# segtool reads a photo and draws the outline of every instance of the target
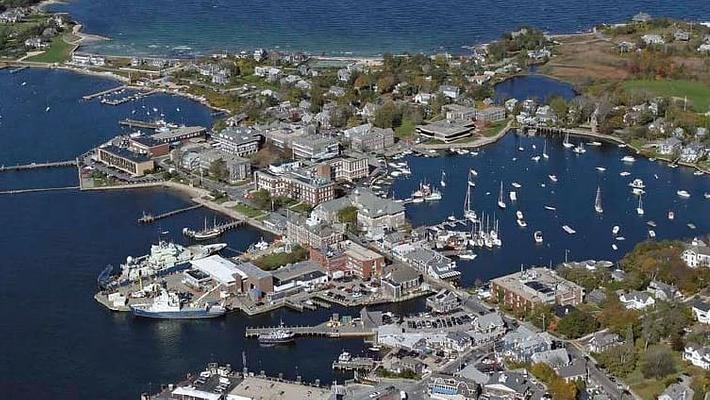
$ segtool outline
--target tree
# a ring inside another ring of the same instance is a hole
[[[557,327],[558,332],[570,338],[578,338],[596,331],[598,327],[598,323],[592,315],[578,309],[575,309],[561,319]]]
[[[595,356],[596,360],[613,375],[621,377],[625,377],[635,369],[638,356],[633,345],[626,344],[624,345],[616,346],[601,353]]]
[[[265,210],[271,210],[271,196],[269,192],[263,189],[260,189],[252,194],[252,199],[255,205],[259,208]]]
[[[645,378],[650,378],[661,379],[671,374],[676,372],[676,367],[674,362],[672,352],[667,347],[659,345],[648,349],[642,356],[641,366],[641,370]]]
[[[558,119],[563,125],[567,118],[568,110],[568,106],[566,101],[560,96],[553,96],[549,101],[549,105],[554,112]]]
[[[311,104],[310,109],[311,112],[316,113],[320,112],[325,102],[324,93],[323,89],[319,87],[314,84],[310,91],[310,100]]]
[[[342,209],[337,212],[338,219],[341,223],[345,223],[354,224],[357,222],[357,213],[358,209],[354,206],[349,206]]]
[[[394,102],[388,101],[381,107],[375,112],[374,125],[381,128],[392,128],[400,125],[402,116],[396,106]]]
[[[210,164],[209,170],[209,174],[213,177],[218,180],[224,180],[228,177],[228,173],[225,161],[221,159],[217,159]]]

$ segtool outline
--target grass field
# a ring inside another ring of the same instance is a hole
[[[624,87],[628,90],[646,90],[656,95],[674,97],[681,99],[687,97],[694,110],[700,112],[706,112],[710,107],[710,84],[685,80],[632,80],[624,82]]]
[[[50,47],[43,53],[28,58],[27,61],[49,63],[57,63],[62,62],[68,59],[73,46],[65,41],[61,35],[54,38]]]

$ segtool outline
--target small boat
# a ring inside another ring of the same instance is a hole
[[[625,157],[621,158],[621,161],[627,163],[632,163],[636,161],[634,157],[632,156],[623,156]]]
[[[446,187],[446,175],[444,171],[442,171],[441,176],[441,178],[440,183],[442,187]]]
[[[531,160],[537,162],[540,160],[540,156],[535,156],[531,157]]]
[[[604,167],[598,166],[597,165],[596,170],[602,172],[606,171],[606,168]]]
[[[633,188],[641,189],[645,188],[645,185],[642,179],[637,179],[639,178],[635,179],[628,185]]]
[[[656,236],[656,234],[654,230],[650,230],[649,229],[648,234],[650,238],[655,238]]]
[[[618,235],[620,231],[620,227],[618,225],[614,225],[616,226],[613,226],[612,230],[612,234],[616,236],[617,235]]]
[[[516,210],[516,217],[518,220],[522,220],[523,219],[523,215],[522,211],[518,210],[517,212]]]
[[[524,151],[524,148],[523,147],[518,147],[518,151],[522,151],[520,152]]]
[[[705,192],[704,194],[704,198],[706,199],[710,199],[710,194],[709,192]]]
[[[552,211],[556,211],[556,208],[552,206],[545,205],[544,208],[547,210]]]
[[[684,198],[688,198],[690,197],[690,193],[684,190],[679,190],[678,192],[677,190],[677,195]]]
[[[422,203],[424,202],[424,198],[418,197],[414,198],[413,198],[411,202],[414,203]]]
[[[576,233],[576,231],[569,226],[567,225],[563,225],[563,227],[562,227],[564,231],[571,235]]]
[[[698,170],[694,172],[693,175],[698,176],[700,176],[704,175],[704,172],[700,170]]]
[[[368,350],[372,352],[380,352],[382,348],[376,345],[373,345],[369,347]]]
[[[594,207],[596,212],[601,214],[602,212],[603,214],[603,209],[602,204],[600,187],[598,186],[595,199]]]
[[[625,239],[625,237],[623,236],[620,236],[616,237],[616,240],[619,241],[624,241]]]
[[[271,330],[267,332],[259,334],[258,338],[259,344],[270,345],[285,344],[293,342],[295,339],[295,333],[292,331],[285,328],[282,321],[279,327]],[[341,353],[341,357],[343,356]]]
[[[674,217],[675,215],[673,211],[668,211],[667,218],[670,220],[674,220]]]
[[[476,170],[474,169],[470,169],[470,174],[474,175],[472,176],[477,176],[478,174]]]
[[[549,157],[549,156],[546,151],[546,141],[545,139],[544,145],[543,152],[542,154],[543,158],[548,159]]]
[[[654,220],[650,220],[646,222],[647,225],[651,227],[656,227],[657,225]]]
[[[620,148],[624,148],[628,146],[627,145],[622,143],[623,144],[620,144],[616,145]]]
[[[523,228],[527,227],[527,223],[522,219],[516,219],[516,221],[519,227]]]
[[[506,205],[503,200],[503,184],[501,181],[500,190],[498,201],[498,207],[502,208],[500,209],[505,209],[506,207]]]
[[[456,217],[453,215],[451,215],[446,218],[450,221],[456,221]]]
[[[516,182],[512,182],[511,185],[516,188],[519,188],[523,185],[520,185],[520,184]]]
[[[601,142],[597,141],[594,141],[586,143],[591,146],[601,146],[602,144]]]
[[[45,110],[45,112],[49,112],[51,108],[50,106],[47,106]]]
[[[581,154],[586,153],[586,149],[584,148],[584,144],[582,143],[581,142],[578,146],[574,147],[573,152],[578,153],[576,154]]]
[[[554,182],[557,182],[558,180],[559,179],[555,176],[557,175],[548,175],[549,179]]]
[[[518,201],[517,200],[517,195],[515,191],[510,191],[509,193],[509,197],[512,202]]]
[[[674,163],[668,165],[669,167],[674,169],[677,168],[678,168],[678,164]]]
[[[611,246],[613,250],[616,250],[614,251],[618,250],[618,246],[616,244],[612,244],[612,246]]]
[[[694,224],[690,223],[687,224],[687,225],[689,228],[694,230],[695,228],[696,230],[696,226]]]
[[[458,254],[458,258],[465,260],[474,260],[477,256],[477,254],[470,252],[466,252]]]
[[[570,143],[569,140],[569,133],[567,133],[565,137],[563,142],[563,146],[566,148],[570,148],[574,147],[574,144]]]
[[[629,176],[630,174],[630,172],[624,171],[619,174],[621,176]]]
[[[636,210],[638,215],[644,215],[645,212],[643,208],[642,197],[643,196],[639,196],[639,200],[638,205]]]
[[[535,243],[538,244],[544,243],[543,242],[543,235],[541,231],[535,231],[533,235]]]

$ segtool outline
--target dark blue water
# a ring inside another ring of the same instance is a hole
[[[439,223],[452,213],[462,217],[468,169],[472,168],[479,172],[472,193],[474,209],[499,218],[503,246],[495,251],[477,250],[478,258],[472,261],[459,261],[464,284],[472,284],[478,277],[483,280],[517,270],[521,266],[555,264],[564,260],[566,249],[571,260],[601,259],[618,260],[638,242],[648,238],[647,221],[654,220],[658,226],[654,228],[658,239],[684,238],[707,233],[710,229],[710,201],[703,198],[703,192],[710,192],[710,176],[693,176],[692,170],[683,168],[671,169],[659,163],[639,158],[632,164],[621,163],[620,158],[630,153],[614,144],[605,144],[601,147],[587,146],[586,154],[578,155],[563,147],[559,135],[547,139],[548,160],[532,161],[532,156],[541,154],[545,137],[532,138],[509,134],[495,144],[482,149],[478,156],[448,156],[436,158],[409,157],[413,178],[397,180],[393,187],[397,198],[408,197],[422,178],[439,186],[441,170],[448,172],[442,201],[432,204],[412,204],[407,206],[408,217],[416,225]],[[637,200],[628,184],[635,178],[642,178],[647,186],[644,199],[645,217],[636,215]],[[593,208],[597,185],[601,186],[604,210],[602,215],[596,214]],[[497,203],[501,180],[504,184],[504,199],[508,209],[499,210]],[[611,228],[618,224],[626,241],[617,241],[612,238]],[[528,225],[521,229],[516,223],[515,210],[521,210]],[[532,237],[535,230],[543,231],[544,245],[536,245]],[[691,191],[691,198],[684,200],[675,194],[680,189]],[[565,223],[578,232],[570,236],[561,229]],[[509,191],[516,191],[518,200],[513,204],[509,198]],[[669,209],[676,213],[673,222],[666,219]],[[554,184],[547,175],[556,175],[559,181]],[[555,206],[556,212],[545,210],[544,205]],[[511,186],[512,181],[521,184],[522,188],[516,189]],[[632,174],[624,178],[618,174],[626,170]],[[698,229],[691,230],[686,223],[694,223]],[[597,171],[596,166],[606,167],[606,172]],[[616,252],[610,247],[614,242],[619,248]]]
[[[6,70],[0,70],[0,164],[10,164],[71,159],[121,132],[118,121],[127,118],[154,120],[164,114],[166,120],[182,123],[210,126],[212,119],[209,109],[196,106],[193,102],[180,97],[167,95],[153,95],[138,101],[116,106],[102,105],[98,100],[84,101],[81,97],[121,85],[115,81],[58,70],[40,70],[32,69],[13,74]]]
[[[540,75],[525,75],[515,76],[495,85],[494,90],[494,98],[497,103],[502,103],[511,98],[521,101],[528,99],[534,100],[540,104],[545,104],[551,98],[557,96],[570,100],[576,96],[576,92],[568,83]]]
[[[162,230],[175,241],[186,244],[180,232],[184,226],[196,227],[215,214],[207,210],[195,210],[149,226],[137,224],[136,219],[144,210],[156,212],[179,208],[189,204],[188,199],[160,190],[129,190],[125,191],[80,193],[76,191],[0,196],[0,252],[4,256],[0,268],[0,388],[2,398],[111,399],[136,398],[142,392],[157,388],[159,384],[175,381],[188,372],[200,369],[209,361],[229,362],[240,369],[244,350],[249,368],[294,378],[298,375],[309,381],[320,378],[325,384],[345,376],[333,373],[329,365],[343,349],[359,354],[365,348],[362,340],[299,339],[295,345],[283,348],[262,349],[253,341],[244,339],[244,327],[250,325],[273,325],[282,319],[286,324],[314,324],[327,319],[331,312],[354,315],[360,311],[340,308],[301,314],[282,310],[252,319],[237,313],[215,321],[146,321],[106,310],[92,299],[97,275],[107,264],[119,265],[129,255],[144,255]],[[16,74],[0,73],[0,164],[70,158],[118,132],[117,120],[129,116],[136,107],[143,118],[147,116],[138,102],[116,107],[78,100],[82,95],[113,86],[112,81],[55,71],[35,70]],[[75,168],[0,173],[0,190],[77,185]],[[209,124],[210,112],[199,104],[168,96],[156,96],[145,100],[148,109],[157,108],[173,119],[192,124]],[[232,249],[243,250],[266,234],[248,227],[231,231],[222,238]],[[422,300],[400,305],[403,313],[423,308]],[[45,99],[49,99],[51,110],[45,114]]]
[[[627,19],[642,10],[652,14],[705,20],[710,19],[710,3],[705,0],[666,1],[660,0],[638,0],[623,2],[607,0],[574,1],[554,0],[531,1],[517,0],[498,1],[474,0],[451,0],[434,2],[421,0],[363,0],[358,2],[305,0],[289,2],[274,0],[186,0],[182,1],[158,0],[126,0],[119,2],[108,0],[72,0],[65,4],[51,5],[52,10],[69,12],[86,27],[87,32],[110,37],[112,41],[98,42],[87,46],[87,50],[112,54],[166,54],[205,53],[227,50],[252,49],[258,47],[287,50],[304,50],[316,53],[372,55],[385,52],[410,52],[444,50],[459,52],[461,47],[491,40],[522,25],[530,25],[557,33],[567,33],[589,28],[599,22],[618,22]]]

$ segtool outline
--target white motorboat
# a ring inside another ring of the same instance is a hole
[[[533,235],[535,243],[538,244],[544,243],[543,242],[543,235],[541,231],[535,231]]]
[[[576,233],[576,231],[569,226],[567,225],[563,225],[563,227],[562,227],[564,231],[571,235]]]
[[[509,197],[512,202],[518,201],[517,200],[517,193],[514,191],[510,191],[509,193]]]
[[[688,198],[690,197],[690,193],[684,190],[678,190],[677,193],[677,195],[683,198]]]
[[[511,185],[516,188],[520,188],[522,185],[516,182],[512,182]]]
[[[597,166],[596,169],[597,171],[602,172],[606,171],[606,168],[605,167]]]
[[[618,241],[625,241],[625,237],[623,236],[617,236],[615,239]]]
[[[621,159],[622,162],[628,163],[632,163],[636,161],[634,157],[632,156],[627,155],[622,158]]]
[[[516,221],[519,227],[523,228],[527,227],[527,223],[522,219],[516,219]]]
[[[546,151],[546,141],[545,139],[543,151],[542,155],[544,159],[549,159],[549,156]]]
[[[673,211],[668,211],[667,218],[670,220],[674,220],[674,217],[675,215]]]
[[[523,215],[522,211],[518,210],[516,212],[516,218],[520,220],[524,218]]]
[[[613,226],[612,230],[612,234],[616,236],[617,235],[618,235],[620,231],[620,227],[618,225],[614,225],[616,226]]]
[[[555,176],[557,175],[548,175],[549,179],[553,182],[557,182],[558,180],[559,179]]]
[[[520,152],[524,151],[524,148],[523,147],[518,147],[518,151],[522,151]]]
[[[440,183],[441,187],[446,187],[446,175],[444,171],[442,171],[441,176]]]
[[[630,174],[630,172],[624,171],[622,172],[618,175],[625,177],[625,176],[629,176]]]
[[[574,146],[573,152],[578,153],[576,154],[581,154],[586,153],[586,148],[585,150],[584,145],[583,143],[579,143],[579,145],[575,147]]]
[[[710,194],[709,192],[705,192],[704,194],[704,198],[706,199],[710,199]]]
[[[552,211],[556,211],[556,208],[552,206],[545,205],[544,208],[547,210]]]
[[[611,246],[613,250],[616,250],[614,251],[618,250],[618,246],[616,244],[612,244],[612,246]]]
[[[648,234],[650,238],[655,238],[656,236],[656,234],[654,230],[650,230],[649,229]]]
[[[477,254],[470,252],[463,252],[465,253],[461,253],[457,256],[461,259],[466,260],[474,260],[477,256]]]
[[[535,156],[531,157],[531,160],[537,162],[540,160],[540,156]]]
[[[642,179],[637,179],[639,178],[635,179],[628,185],[633,188],[641,189],[645,188],[645,185]]]
[[[644,215],[645,212],[643,207],[642,196],[639,196],[639,200],[638,205],[636,210],[638,215]]]
[[[591,146],[601,146],[602,144],[601,142],[597,141],[594,141],[586,143]]]
[[[570,148],[574,147],[574,144],[570,143],[569,140],[569,134],[566,134],[563,142],[563,146],[566,148]]]

